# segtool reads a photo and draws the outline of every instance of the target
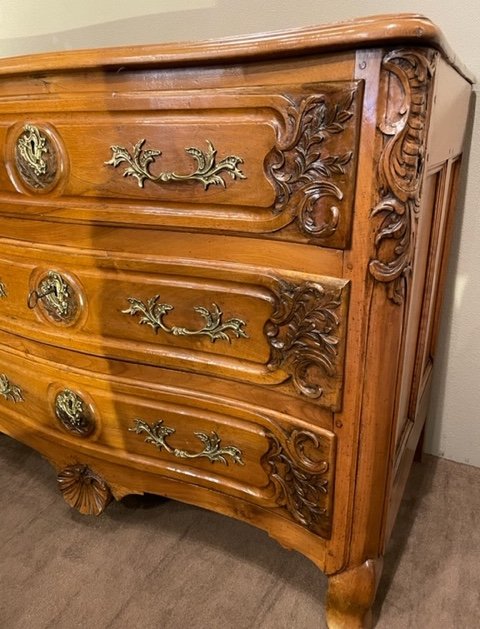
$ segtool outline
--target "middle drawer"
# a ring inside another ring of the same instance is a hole
[[[0,301],[0,326],[5,330],[46,343],[96,355],[209,374],[230,379],[278,387],[284,392],[318,400],[321,405],[334,410],[341,406],[346,325],[349,285],[345,280],[318,275],[253,270],[228,263],[179,260],[132,261],[119,254],[106,254],[98,267],[85,252],[71,256],[38,248],[21,256],[0,256],[0,275],[3,297]]]

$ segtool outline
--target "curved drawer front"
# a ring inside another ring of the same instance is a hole
[[[332,432],[316,427],[311,429],[296,418],[244,404],[232,404],[231,400],[211,397],[206,401],[180,390],[167,392],[127,384],[110,376],[102,376],[72,368],[68,372],[60,365],[1,347],[0,352],[0,402],[5,429],[22,426],[24,430],[32,430],[69,447],[74,442],[78,463],[82,463],[82,453],[99,457],[103,460],[118,460],[169,477],[211,488],[271,509],[322,536],[330,535],[335,463],[335,438]]]
[[[0,102],[0,141],[6,145],[5,164],[0,181],[3,190],[9,191],[1,205],[12,209],[12,203],[29,204],[21,212],[35,212],[35,205],[48,199],[49,212],[64,217],[93,218],[97,221],[130,222],[202,229],[271,234],[288,240],[309,241],[332,247],[345,247],[350,239],[359,126],[361,89],[358,83],[339,82],[296,86],[232,88],[221,90],[146,92],[98,96],[92,94],[85,103],[86,111],[78,111],[79,97],[63,96],[61,113],[50,113],[44,100],[16,103],[16,113],[23,110],[25,115],[12,125],[10,116],[2,124],[1,113],[8,112],[13,104]],[[100,198],[109,200],[108,205],[98,206]]]
[[[343,280],[319,276],[285,277],[277,273],[259,275],[255,272],[216,263],[207,267],[170,262],[149,262],[142,271],[129,271],[129,262],[111,255],[103,260],[101,269],[94,268],[87,256],[78,253],[71,259],[60,253],[31,250],[29,258],[0,259],[0,278],[4,279],[4,296],[0,301],[0,326],[5,330],[50,344],[99,355],[209,374],[231,379],[277,387],[290,394],[316,400],[327,408],[338,409],[341,403],[349,284]]]

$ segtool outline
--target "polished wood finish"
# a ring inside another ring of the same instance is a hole
[[[220,42],[91,51],[6,60],[0,64],[0,224],[0,430],[38,450],[56,466],[60,489],[68,503],[83,513],[100,514],[112,498],[149,491],[211,509],[260,526],[285,546],[302,552],[330,577],[326,616],[329,627],[368,627],[383,555],[427,414],[438,321],[471,86],[435,27],[421,16],[383,16],[345,24]]]
[[[369,559],[359,566],[350,568],[329,578],[326,605],[326,617],[329,629],[370,629],[372,625],[372,618],[371,611],[382,569],[382,557],[375,559]]]

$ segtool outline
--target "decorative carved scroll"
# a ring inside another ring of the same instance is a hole
[[[271,347],[271,354],[268,367],[273,370],[280,368],[285,369],[291,376],[294,385],[298,392],[310,398],[319,398],[324,394],[323,382],[325,378],[336,381],[341,375],[341,368],[343,364],[343,334],[339,329],[346,309],[347,287],[345,283],[324,286],[315,282],[308,282],[298,285],[285,281],[281,281],[276,310],[266,325],[265,331]]]
[[[86,465],[82,464],[76,464],[67,467],[58,473],[57,479],[60,491],[61,491],[66,502],[81,513],[88,515],[100,515],[112,499],[112,494],[106,482]]]
[[[322,437],[310,431],[294,429],[290,432],[284,431],[281,437],[271,433],[267,435],[270,442],[270,447],[263,462],[268,470],[276,491],[275,499],[278,506],[285,507],[294,520],[313,532],[326,536],[330,534],[334,465],[334,436]]]
[[[391,98],[387,98],[385,118],[379,125],[380,130],[387,139],[381,155],[379,164],[380,200],[372,211],[372,217],[382,216],[382,220],[377,228],[375,242],[376,248],[375,257],[370,261],[369,270],[375,279],[386,284],[388,296],[395,304],[402,304],[405,296],[406,281],[412,267],[415,236],[415,223],[417,219],[425,153],[427,122],[429,110],[430,89],[436,53],[431,51],[400,49],[388,53],[382,61],[386,81],[393,76],[398,80],[404,96],[392,112]]]
[[[335,234],[340,222],[340,211],[339,202],[344,199],[344,189],[347,185],[353,192],[354,140],[351,136],[344,138],[347,128],[350,133],[357,123],[354,119],[355,97],[358,92],[358,86],[350,84],[342,89],[324,84],[318,87],[320,92],[303,97],[299,102],[289,95],[284,96],[292,104],[287,110],[287,131],[267,158],[266,169],[275,186],[277,193],[274,211],[280,213],[289,207],[300,231],[310,238],[328,239]]]

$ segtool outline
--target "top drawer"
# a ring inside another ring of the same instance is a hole
[[[49,95],[0,100],[0,141],[5,148],[0,175],[2,209],[10,212],[34,215],[43,213],[48,202],[49,217],[167,226],[177,228],[247,233],[344,249],[349,244],[352,220],[361,98],[361,83],[346,81],[305,85],[173,91],[116,92],[62,95],[61,110],[53,111]]]

